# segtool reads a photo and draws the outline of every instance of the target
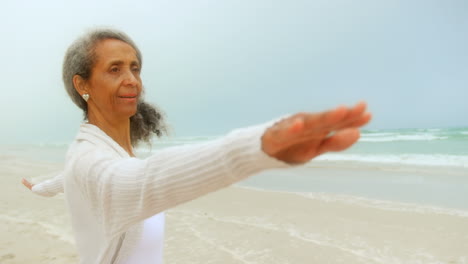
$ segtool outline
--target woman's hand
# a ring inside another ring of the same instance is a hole
[[[22,184],[30,190],[32,190],[32,187],[35,185],[33,184],[24,178],[23,178],[21,182],[22,182]]]
[[[342,106],[331,110],[320,113],[299,113],[278,122],[271,127],[267,129],[262,138],[262,148],[265,153],[282,161],[293,164],[304,163],[323,153],[331,151],[341,151],[346,149],[352,145],[359,139],[360,135],[359,128],[370,122],[371,114],[366,111],[366,104],[362,102],[351,108]]]

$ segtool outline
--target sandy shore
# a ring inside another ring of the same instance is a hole
[[[44,198],[33,194],[20,183],[21,178],[25,177],[39,180],[40,178],[34,176],[43,175],[43,178],[50,177],[51,173],[61,169],[61,164],[52,164],[13,159],[3,156],[0,165],[0,175],[2,175],[2,192],[0,192],[0,198],[2,202],[0,206],[0,231],[1,235],[0,242],[0,264],[21,263],[42,263],[46,264],[77,263],[76,251],[74,247],[70,224],[64,201],[63,195],[51,198]]]
[[[171,263],[203,263],[209,259],[216,263],[468,263],[468,217],[454,214],[428,210],[415,213],[410,206],[400,209],[387,206],[381,209],[371,203],[338,199],[330,199],[326,196],[315,196],[307,197],[286,193],[265,192],[248,190],[239,188],[231,188],[197,200],[170,211],[168,222],[166,259]]]
[[[303,195],[290,193],[260,191],[236,187],[231,187],[167,211],[165,263],[317,263],[425,263],[445,263],[450,264],[468,263],[468,213],[462,211],[446,210],[374,201],[343,196],[320,194]],[[22,177],[32,178],[37,181],[48,177],[61,168],[61,164],[35,162],[2,157],[0,164],[3,186],[0,196],[2,202],[0,206],[0,264],[37,263],[43,264],[78,263],[63,197],[45,198],[35,196],[19,183]]]

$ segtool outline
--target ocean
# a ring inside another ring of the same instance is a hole
[[[403,129],[381,130],[368,130],[363,132],[361,138],[357,144],[347,151],[339,154],[329,154],[318,159],[320,160],[342,160],[362,162],[368,162],[392,164],[400,164],[430,166],[451,166],[464,168],[468,168],[468,128],[433,128],[429,129]]]
[[[468,210],[468,128],[427,128],[425,129],[407,129],[363,130],[359,142],[346,151],[326,154],[318,157],[303,166],[289,170],[267,171],[240,183],[241,186],[268,190],[293,192],[348,195],[363,198],[412,203]],[[2,156],[16,157],[51,162],[62,163],[68,144],[58,143],[44,143],[42,144],[16,145],[0,145]],[[218,136],[199,136],[197,137],[180,137],[156,139],[151,147],[143,146],[136,151],[143,158],[164,148],[184,144],[194,144],[216,139]],[[327,168],[331,173],[326,173],[315,173],[316,168]],[[46,176],[30,175],[42,179]]]
[[[468,128],[428,128],[424,129],[398,129],[364,130],[358,143],[346,151],[335,153],[330,153],[320,156],[298,169],[265,172],[238,184],[243,186],[269,190],[310,193],[349,195],[354,197],[420,204],[468,210]],[[153,147],[153,152],[158,149],[174,145],[196,143],[217,138],[215,137],[187,137],[158,141]],[[328,168],[331,173],[315,173],[315,168]]]
[[[429,166],[453,166],[457,167],[468,168],[468,128],[431,128],[427,129],[399,129],[377,130],[363,130],[359,142],[349,149],[338,154],[325,154],[315,160],[338,161],[349,161],[394,164],[420,165]],[[175,145],[196,143],[218,138],[216,137],[204,137],[183,137],[171,139],[165,139],[159,140],[154,143],[154,148],[166,147]]]

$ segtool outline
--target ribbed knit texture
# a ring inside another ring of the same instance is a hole
[[[32,190],[35,194],[40,195],[46,197],[50,197],[54,196],[59,193],[63,193],[63,174],[61,173],[59,174],[53,178],[40,183],[41,184],[35,184],[32,188]]]
[[[265,169],[290,167],[290,165],[266,155],[261,149],[261,136],[274,121],[260,125],[236,130],[221,138],[205,143],[167,148],[162,150],[143,160],[131,157],[114,141],[95,125],[83,124],[74,142],[68,150],[63,176],[65,194],[71,217],[81,263],[121,263],[128,255],[141,236],[142,221],[160,212],[237,182]],[[41,194],[51,194],[59,190],[60,175],[50,181],[34,186],[34,192]]]

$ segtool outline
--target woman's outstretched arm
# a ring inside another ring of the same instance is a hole
[[[330,151],[340,151],[349,147],[359,139],[359,128],[367,123],[371,117],[366,111],[366,105],[362,103],[352,107],[341,107],[320,113],[299,113],[280,120],[259,125],[235,130],[219,139],[201,144],[167,148],[156,153],[144,160],[133,158],[116,158],[114,153],[102,151],[89,142],[83,141],[80,150],[75,153],[78,158],[72,163],[73,177],[67,177],[65,183],[66,187],[79,190],[78,196],[68,200],[73,203],[73,199],[87,199],[95,209],[109,236],[122,233],[131,225],[155,214],[237,182],[263,170],[277,168],[287,168],[293,165],[302,164],[323,153]]]
[[[364,101],[350,108],[341,106],[331,110],[319,113],[299,113],[292,116],[277,123],[266,131],[262,138],[262,150],[270,156],[291,164],[300,164],[308,161],[326,152],[341,151],[346,149],[353,145],[359,139],[360,135],[359,128],[370,122],[371,114],[365,111],[367,107]]]
[[[27,179],[23,178],[22,180],[22,184],[36,194],[45,197],[52,197],[58,194],[59,193],[63,193],[63,175],[64,174],[60,173],[59,174],[55,176],[55,177],[37,184],[34,184],[28,181]]]

